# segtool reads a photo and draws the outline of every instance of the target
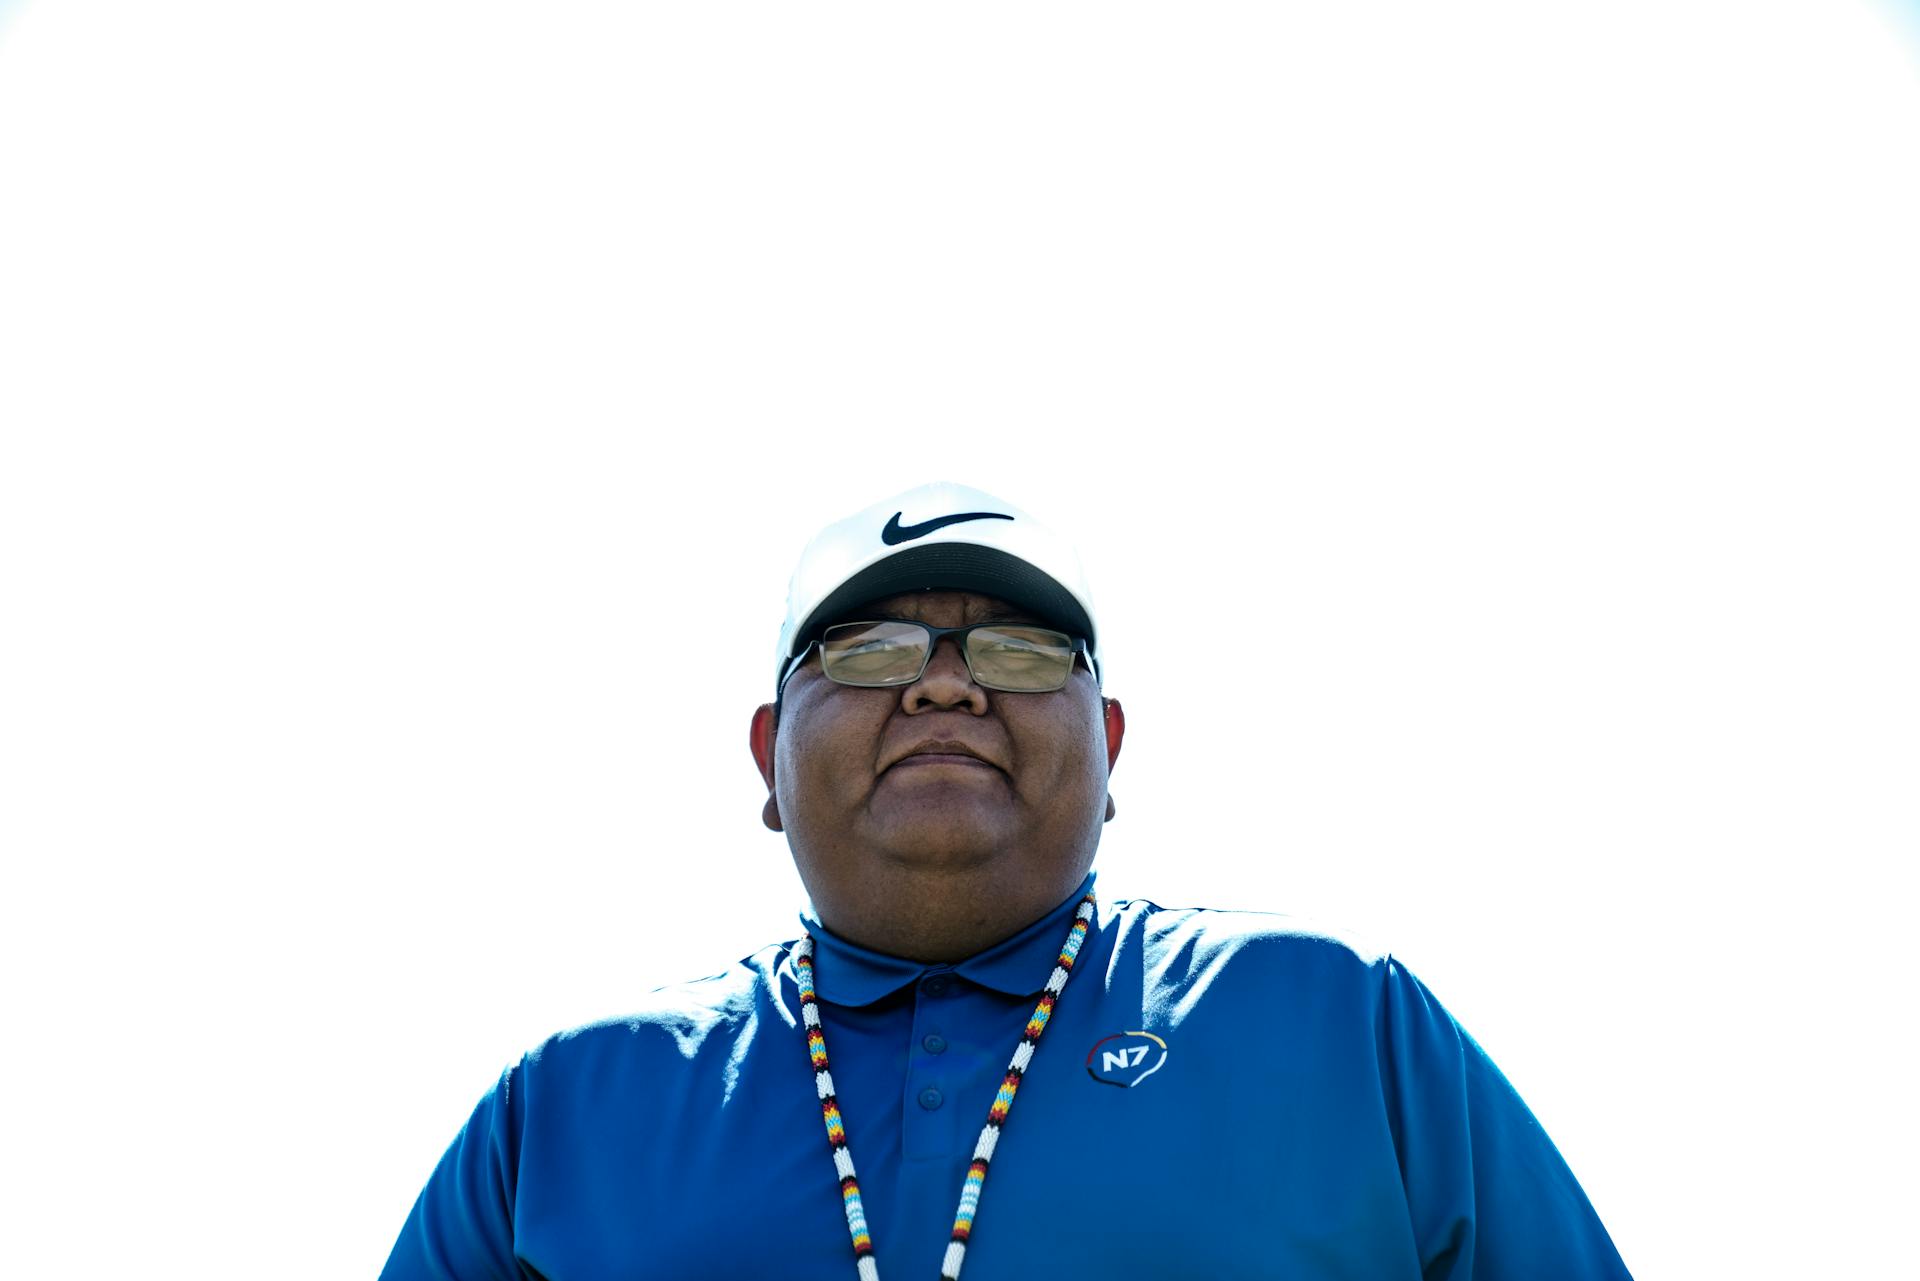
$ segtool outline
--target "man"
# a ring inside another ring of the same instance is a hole
[[[932,484],[830,526],[807,547],[791,585],[774,701],[752,715],[751,750],[768,788],[764,822],[786,836],[812,903],[800,940],[762,949],[715,977],[653,993],[636,1015],[554,1037],[503,1076],[434,1172],[387,1263],[389,1280],[926,1277],[1354,1278],[1369,1281],[1621,1278],[1627,1273],[1578,1185],[1517,1095],[1420,983],[1391,959],[1264,915],[1183,909],[1095,896],[1091,870],[1126,724],[1118,701],[1101,696],[1096,615],[1072,549],[1018,509],[974,489]]]

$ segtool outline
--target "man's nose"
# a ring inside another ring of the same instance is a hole
[[[902,692],[902,708],[909,713],[933,710],[962,709],[979,716],[988,710],[986,691],[972,680],[958,637],[943,637],[936,646],[921,677]]]

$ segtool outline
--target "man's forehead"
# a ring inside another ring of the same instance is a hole
[[[929,621],[936,617],[950,617],[957,612],[962,623],[997,621],[1043,621],[1032,613],[997,597],[974,592],[942,589],[928,589],[878,598],[845,611],[836,621],[847,621],[865,618],[886,617]]]

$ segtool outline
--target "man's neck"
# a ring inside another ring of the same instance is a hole
[[[827,903],[814,899],[822,924],[840,938],[876,952],[924,964],[952,964],[978,954],[1022,931],[1060,906],[1084,879],[1085,871],[1065,886],[1010,884],[965,875],[931,880],[924,874],[907,878],[875,877],[850,901]]]

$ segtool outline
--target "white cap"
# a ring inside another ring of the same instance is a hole
[[[954,483],[933,483],[904,492],[824,528],[806,545],[789,585],[786,616],[780,634],[776,681],[791,658],[811,644],[819,627],[866,601],[920,589],[965,590],[998,597],[1069,633],[1087,639],[1089,666],[1100,680],[1095,615],[1080,559],[1072,544],[1013,505],[984,492]]]

